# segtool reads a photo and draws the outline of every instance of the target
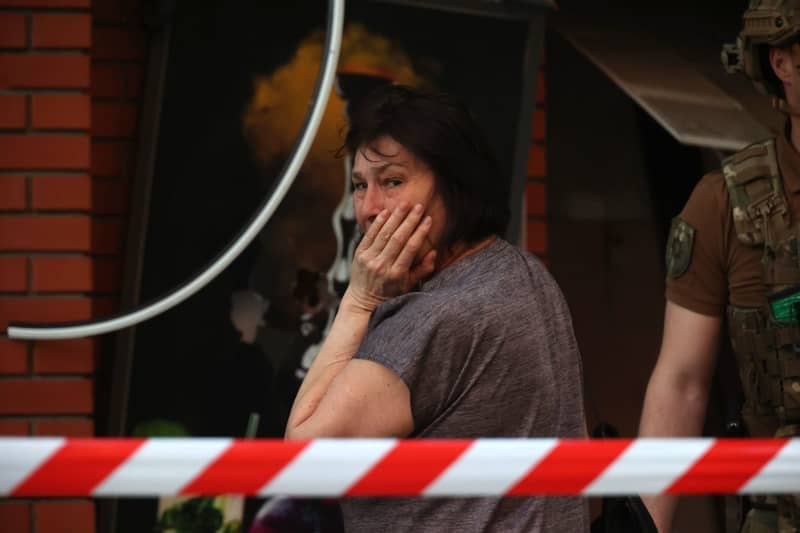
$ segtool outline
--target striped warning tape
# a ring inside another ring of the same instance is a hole
[[[0,438],[0,495],[14,497],[49,496],[148,496],[178,494],[239,494],[315,496],[423,496],[592,495],[736,493],[800,493],[800,439],[619,439],[595,440],[518,439],[431,440],[359,439],[325,439],[298,441],[206,438],[100,439],[36,438]]]

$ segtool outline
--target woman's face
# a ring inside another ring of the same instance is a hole
[[[410,206],[422,204],[425,214],[432,216],[432,225],[427,240],[427,244],[418,255],[419,259],[431,249],[436,249],[441,242],[446,224],[446,210],[442,199],[436,188],[436,178],[430,168],[399,143],[389,136],[382,136],[370,144],[360,147],[355,155],[352,175],[354,207],[357,222],[362,231],[366,232],[379,213],[384,209],[393,210],[404,201]]]

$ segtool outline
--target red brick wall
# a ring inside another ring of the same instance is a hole
[[[141,93],[145,40],[137,12],[122,0],[0,0],[0,332],[12,321],[47,322],[96,318],[114,310],[120,284],[120,260],[137,121],[137,102]],[[95,395],[93,378],[101,352],[97,340],[30,342],[10,341],[4,333],[0,337],[0,435],[45,435],[90,436],[94,434]],[[91,532],[95,530],[94,504],[87,500],[42,500],[0,501],[0,529],[22,533]]]
[[[547,237],[547,225],[546,218],[547,214],[546,179],[547,175],[546,142],[546,68],[544,60],[545,55],[543,52],[541,66],[537,77],[536,100],[536,107],[534,112],[527,170],[526,202],[527,216],[526,233],[527,249],[546,261],[548,248]]]

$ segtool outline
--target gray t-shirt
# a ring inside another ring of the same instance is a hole
[[[483,249],[452,264],[431,278],[419,290],[387,301],[375,310],[356,357],[377,362],[399,375],[409,387],[415,429],[412,438],[543,437],[580,438],[584,431],[581,364],[568,309],[557,284],[536,258],[498,238]],[[588,507],[584,499],[557,497],[507,498],[440,498],[342,499],[346,532],[381,532],[478,531],[527,532],[539,531],[588,532]]]

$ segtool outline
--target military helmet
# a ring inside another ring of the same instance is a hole
[[[769,62],[769,48],[787,46],[797,41],[800,34],[800,0],[750,0],[749,6],[742,17],[744,26],[735,43],[723,45],[722,62],[727,72],[733,73],[742,71],[762,93],[777,96],[782,95],[782,87],[772,71]]]

